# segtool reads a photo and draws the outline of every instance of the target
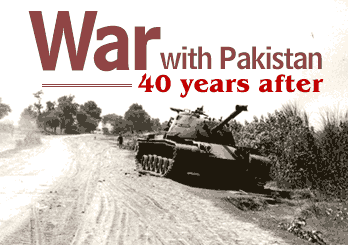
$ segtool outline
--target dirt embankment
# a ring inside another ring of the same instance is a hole
[[[134,170],[134,153],[129,151],[117,149],[105,141],[95,140],[93,136],[66,138],[58,141],[64,146],[53,149],[48,153],[54,164],[60,164],[64,166],[62,174],[51,184],[49,189],[40,192],[29,211],[29,217],[23,220],[16,228],[0,237],[0,244],[57,244],[196,244],[205,244],[209,245],[218,244],[288,244],[286,241],[270,232],[262,229],[258,226],[235,216],[232,212],[227,212],[221,205],[217,205],[212,198],[208,196],[211,192],[202,190],[201,194],[197,195],[198,189],[184,185],[169,179],[138,175]],[[66,156],[67,162],[54,161],[61,155]]]

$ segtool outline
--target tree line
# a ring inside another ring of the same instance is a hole
[[[48,132],[56,134],[58,129],[60,134],[90,133],[96,130],[100,122],[102,122],[104,133],[111,134],[116,134],[128,132],[136,133],[150,131],[160,131],[167,122],[161,124],[159,118],[152,118],[144,109],[142,105],[135,103],[130,106],[123,116],[114,113],[101,116],[102,110],[95,102],[91,100],[81,104],[75,103],[75,95],[65,95],[58,98],[57,101],[47,101],[44,106],[42,102],[43,91],[41,90],[33,94],[37,101],[25,108],[22,112],[18,123],[20,128],[38,128]],[[12,111],[9,106],[4,104],[0,104],[1,114],[2,118]],[[108,124],[111,125],[111,130],[104,126]]]
[[[2,103],[2,99],[0,97],[0,120],[6,116],[12,111],[9,105],[8,105],[4,103]]]
[[[18,123],[21,128],[33,127],[37,127],[47,132],[57,133],[57,128],[59,128],[61,133],[71,134],[74,133],[89,133],[95,131],[102,118],[101,117],[102,109],[93,101],[88,101],[83,104],[79,104],[74,101],[75,97],[76,96],[70,95],[61,96],[57,101],[47,101],[45,107],[42,103],[42,99],[43,91],[41,90],[33,94],[38,101],[24,109],[20,116],[20,119]]]
[[[157,131],[162,130],[163,126],[167,124],[167,121],[161,124],[159,118],[152,118],[144,109],[142,105],[135,103],[133,103],[125,113],[124,116],[118,115],[114,113],[103,116],[102,121],[104,127],[103,128],[104,133],[109,134],[116,134],[128,132],[136,133],[140,132],[153,131]],[[109,130],[106,126],[107,124],[111,125],[113,129]]]

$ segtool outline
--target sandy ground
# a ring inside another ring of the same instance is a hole
[[[16,140],[23,139],[24,137],[24,135],[21,135],[17,132],[12,135],[12,134],[5,132],[1,132],[0,130],[0,153],[7,150],[15,148],[16,142]]]
[[[287,244],[284,240],[254,224],[242,220],[218,206],[208,198],[193,194],[189,187],[169,179],[138,175],[134,168],[134,153],[126,150],[120,150],[103,140],[95,140],[93,136],[82,136],[78,137],[56,137],[46,140],[45,145],[18,153],[11,157],[0,159],[0,186],[1,190],[0,201],[0,244],[137,244],[141,245],[152,244],[259,244]]]

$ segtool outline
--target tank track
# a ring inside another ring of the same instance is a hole
[[[138,147],[137,151],[136,164],[136,170],[140,173],[144,174],[148,174],[159,177],[165,177],[169,178],[173,177],[175,172],[176,167],[175,169],[174,165],[177,160],[177,150],[173,148],[173,158],[163,157],[165,156],[159,156],[155,154],[143,154],[139,162],[139,157],[140,152]]]

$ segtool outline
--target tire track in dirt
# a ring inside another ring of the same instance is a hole
[[[155,243],[142,235],[145,233],[142,226],[137,225],[149,223],[149,219],[144,222],[139,222],[139,219],[143,220],[143,214],[138,211],[142,208],[138,206],[135,208],[129,205],[129,200],[122,200],[122,195],[127,193],[118,190],[118,188],[109,181],[98,181],[98,187],[94,195],[93,200],[89,206],[86,217],[82,225],[79,229],[72,244],[114,244],[115,240],[119,244],[165,244],[160,237],[156,235],[159,239],[160,243]],[[104,165],[99,168],[104,169],[104,173],[108,171]],[[105,238],[104,240],[100,240],[101,236]],[[135,237],[135,241],[131,239]],[[101,179],[108,176],[101,177]],[[132,201],[136,201],[133,198]]]
[[[48,186],[55,182],[56,178],[61,178],[61,176],[66,174],[67,166],[63,165],[60,166],[54,165],[50,162],[50,156],[54,150],[61,151],[62,149],[63,153],[55,160],[61,160],[63,159],[68,167],[70,163],[64,153],[67,153],[59,138],[43,139],[43,145],[30,149],[23,150],[18,152],[12,156],[7,156],[2,166],[0,177],[3,179],[18,180],[16,183],[8,182],[3,186],[5,187],[2,198],[8,199],[5,203],[0,203],[6,207],[2,208],[2,212],[6,212],[9,207],[11,212],[11,210],[19,211],[18,215],[14,216],[8,220],[3,220],[2,229],[0,239],[0,244],[9,244],[6,240],[8,236],[12,231],[17,229],[24,223],[33,223],[36,229],[32,227],[29,228],[29,233],[35,232],[37,237],[41,237],[39,232],[40,226],[37,218],[39,209],[35,206],[41,206],[36,203],[37,199],[47,191]],[[22,240],[23,244],[28,242]],[[28,235],[29,238],[33,237],[32,235]],[[32,202],[32,206],[30,206],[30,201]]]
[[[123,188],[110,184],[109,190],[113,191],[114,195],[120,195],[126,197],[122,204],[128,207],[129,211],[136,214],[138,218],[138,222],[147,224],[147,229],[151,231],[154,241],[148,241],[148,244],[157,244],[156,242],[160,242],[159,244],[167,244],[171,241],[180,242],[180,244],[204,244],[204,239],[198,237],[197,234],[190,231],[190,227],[183,222],[176,218],[177,217],[176,213],[168,209],[163,208],[156,200],[151,197],[139,194],[134,189],[127,186],[122,186]],[[226,244],[216,233],[210,230],[213,235],[212,240],[220,242],[217,244]],[[143,212],[139,212],[139,210],[144,210]],[[130,223],[128,227],[133,226]],[[134,193],[136,193],[135,197],[133,197]],[[157,219],[153,219],[154,217],[158,217]],[[206,228],[204,232],[208,232]],[[163,222],[167,220],[169,222]]]
[[[275,237],[272,233],[263,230],[255,225],[240,220],[215,205],[208,199],[204,199],[195,195],[188,191],[188,187],[169,179],[146,176],[140,176],[134,170],[134,153],[111,147],[108,143],[85,136],[65,139],[64,143],[71,153],[72,159],[71,163],[66,167],[65,174],[50,190],[47,196],[38,201],[39,206],[47,208],[39,208],[37,216],[38,228],[42,237],[42,244],[71,244],[75,245],[86,244],[125,244],[153,245],[162,244],[203,244],[207,245],[224,244],[258,245],[267,244],[287,244],[281,238]],[[18,231],[17,236],[26,232],[29,238],[28,231],[24,228]]]
[[[161,242],[158,244],[165,244],[162,237],[158,233],[159,227],[154,227],[150,229],[151,220],[147,217],[141,212],[139,210],[143,209],[136,200],[132,198],[128,198],[124,200],[117,198],[119,203],[122,204],[121,212],[118,215],[119,219],[118,220],[118,231],[117,235],[118,239],[115,240],[119,242],[124,240],[120,238],[127,236],[137,237],[141,239],[142,234],[146,234],[147,230],[151,230],[152,234],[154,237],[156,242]],[[112,184],[108,183],[107,190],[108,191],[114,195],[112,196],[128,195],[128,193],[121,190],[116,186]],[[140,228],[143,227],[136,224],[147,224],[145,229]],[[134,234],[130,234],[134,230],[138,231]],[[149,245],[154,243],[148,241],[147,241]],[[136,243],[136,240],[132,241]]]
[[[139,217],[137,221],[147,224],[152,233],[161,242],[166,241],[166,244],[171,241],[184,244],[286,244],[280,238],[276,238],[267,232],[260,229],[255,225],[235,220],[206,200],[201,200],[184,190],[179,184],[167,179],[163,179],[144,176],[146,177],[136,178],[134,173],[133,178],[125,178],[124,174],[124,170],[131,172],[132,171],[128,164],[133,164],[132,159],[123,159],[133,154],[125,151],[119,151],[117,155],[112,158],[115,159],[114,169],[108,169],[104,171],[110,173],[122,169],[121,173],[116,177],[119,177],[118,181],[112,180],[105,182],[109,185],[109,189],[117,198],[118,202],[122,201],[129,209]]]
[[[164,200],[156,201],[153,197],[145,195],[133,188],[128,184],[123,183],[117,186],[111,182],[109,190],[113,190],[114,194],[120,196],[120,194],[128,200],[124,200],[124,205],[128,206],[131,211],[135,213],[140,217],[142,217],[144,223],[153,225],[152,230],[160,230],[162,234],[168,233],[165,240],[170,241],[177,241],[181,240],[181,244],[203,244],[203,239],[197,239],[197,236],[188,229],[189,227],[183,222],[181,222],[175,218],[177,215],[169,209],[164,208],[159,202]],[[161,221],[157,223],[151,222],[152,217],[161,217],[165,219],[167,217],[170,222],[164,225]],[[210,231],[214,234],[212,240],[215,241],[219,241],[220,244],[225,244],[216,233],[211,230]],[[142,209],[146,209],[150,212],[144,213],[139,213],[139,210],[144,210]],[[188,242],[184,238],[180,238],[183,233],[188,237]],[[205,232],[209,229],[205,229],[204,233]],[[136,197],[132,197],[133,194]],[[160,237],[158,234],[156,237]],[[143,202],[138,201],[142,200]],[[178,231],[180,227],[180,231]]]
[[[21,223],[16,224],[17,230],[10,235],[6,235],[0,240],[0,244],[16,244],[20,237],[27,237],[29,241],[21,238],[21,244],[37,242],[31,240],[33,230],[38,233],[42,238],[42,244],[66,244],[65,240],[71,240],[72,232],[76,230],[79,222],[79,217],[86,201],[84,194],[89,182],[84,177],[94,170],[88,166],[82,165],[80,160],[84,160],[78,150],[79,143],[72,137],[68,136],[63,138],[53,139],[55,142],[57,139],[64,148],[58,147],[56,154],[69,154],[70,160],[64,160],[67,162],[56,162],[57,165],[62,164],[63,168],[63,174],[59,176],[46,192],[40,194],[32,204],[33,209],[37,212],[35,216],[33,213],[23,214],[25,217],[18,220]],[[35,225],[34,230],[30,228],[30,218],[35,221]],[[51,157],[54,157],[54,154],[50,153]],[[62,158],[54,158],[57,160]],[[95,175],[95,173],[89,176]]]
[[[102,171],[101,175],[108,180],[102,183],[104,193],[108,193],[108,197],[115,200],[118,203],[122,203],[123,208],[116,209],[114,219],[117,219],[117,228],[111,229],[117,231],[116,235],[107,237],[111,244],[114,239],[120,244],[133,244],[137,243],[142,244],[166,244],[173,242],[183,244],[238,244],[238,235],[234,232],[234,242],[231,243],[231,231],[227,229],[223,230],[220,225],[210,223],[198,218],[197,213],[201,212],[208,217],[210,213],[216,210],[199,210],[199,208],[191,209],[192,215],[187,215],[191,212],[184,212],[184,217],[178,214],[178,210],[182,204],[180,203],[165,207],[164,203],[170,203],[171,198],[180,197],[180,201],[187,202],[187,197],[180,195],[174,191],[173,195],[169,194],[168,191],[160,191],[147,183],[142,182],[143,187],[136,185],[133,178],[130,182],[123,176],[124,172],[113,177],[115,178],[110,180],[110,173],[114,173],[111,168],[103,164],[101,167]],[[95,230],[105,229],[109,226],[106,221],[103,228],[103,224]],[[125,237],[132,237],[136,239],[131,241],[129,240],[124,240]],[[108,163],[107,159],[103,159],[102,163]],[[149,179],[156,180],[160,179],[150,177]],[[150,189],[153,193],[148,193]],[[164,181],[171,182],[169,179]],[[197,228],[201,230],[198,233]],[[113,166],[119,165],[115,163]],[[137,188],[131,187],[135,185]],[[98,233],[94,232],[95,236]],[[124,152],[122,154],[129,154]],[[122,168],[125,167],[120,164]],[[262,244],[258,242],[256,244]]]

